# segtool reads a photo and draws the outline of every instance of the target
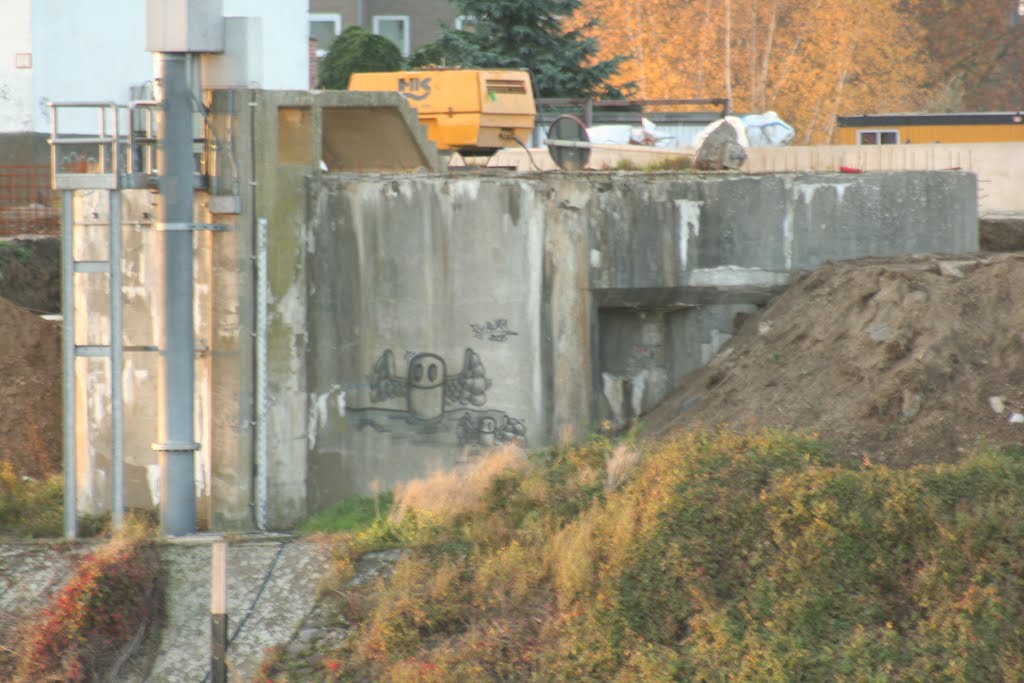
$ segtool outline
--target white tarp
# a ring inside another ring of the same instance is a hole
[[[729,116],[716,120],[709,124],[697,135],[692,144],[694,149],[699,149],[710,133],[722,125],[730,125],[736,132],[736,136],[738,144],[745,148],[750,146],[747,136],[745,128],[740,118],[733,116]]]
[[[673,137],[659,137],[654,123],[643,117],[640,127],[625,125],[603,125],[593,126],[587,129],[591,144],[630,145],[637,145],[659,147],[670,147],[673,143]]]
[[[784,121],[773,111],[768,111],[761,114],[744,115],[741,119],[746,131],[750,147],[773,147],[789,145],[795,134],[794,128]]]

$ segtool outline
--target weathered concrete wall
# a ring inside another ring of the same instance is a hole
[[[198,518],[216,529],[247,529],[255,525],[260,475],[267,476],[267,525],[283,529],[343,496],[380,489],[463,462],[488,447],[516,439],[539,447],[607,419],[621,426],[659,401],[685,374],[707,362],[732,333],[737,316],[753,311],[797,273],[831,259],[928,251],[965,252],[978,247],[975,176],[963,172],[776,175],[772,176],[592,173],[438,175],[420,171],[370,175],[331,173],[376,164],[379,171],[434,166],[437,154],[415,122],[415,112],[395,93],[225,92],[212,97],[214,127],[225,135],[208,161],[214,173],[210,192],[196,195],[196,219],[223,224],[225,230],[196,233],[196,418]],[[149,346],[157,339],[158,234],[148,226],[157,214],[156,195],[137,190],[124,195],[125,344]],[[155,453],[156,353],[130,350],[125,359],[127,502],[132,507],[152,507],[159,488]],[[79,509],[96,513],[109,508],[109,381],[103,360],[79,359]],[[76,199],[78,259],[103,259],[107,247],[105,194],[82,192]],[[266,414],[257,410],[257,227],[267,222]],[[106,343],[106,279],[92,276],[75,288],[82,333],[78,343]],[[242,204],[239,214],[213,214],[223,195],[237,190]],[[266,467],[259,467],[257,436],[261,418],[266,428]],[[371,125],[381,108],[393,109],[381,130]],[[352,125],[364,131],[353,145]]]
[[[431,176],[321,176],[311,180],[306,260],[308,281],[309,503],[313,509],[348,495],[452,466],[485,447],[520,436],[533,447],[551,443],[565,430],[580,431],[605,417],[619,423],[652,407],[683,375],[707,362],[732,332],[735,315],[752,311],[794,273],[813,268],[826,260],[915,252],[963,252],[977,249],[975,181],[971,174],[953,172],[845,175],[726,176],[608,174],[459,177]]]
[[[306,516],[307,475],[306,292],[307,176],[321,173],[321,162],[357,168],[395,169],[436,165],[436,151],[415,122],[415,113],[397,93],[362,93],[222,90],[212,95],[212,120],[222,139],[211,142],[207,161],[212,177],[210,190],[196,193],[196,222],[221,226],[219,230],[198,229],[194,234],[196,374],[196,487],[200,528],[251,529],[256,521],[258,469],[255,426],[262,418],[266,427],[266,519],[270,528],[289,528]],[[158,214],[159,195],[146,191],[122,191],[124,344],[150,350],[126,350],[124,364],[126,504],[132,508],[152,508],[158,504],[160,470],[150,444],[156,439],[158,351],[153,350],[159,327],[160,233],[151,227]],[[79,510],[96,514],[109,510],[111,498],[110,395],[109,361],[83,358],[77,360],[77,453]],[[109,243],[109,208],[107,192],[76,192],[76,259],[105,260]],[[107,278],[102,275],[77,275],[75,293],[79,344],[106,344],[109,309]],[[266,220],[268,238],[266,368],[267,414],[259,416],[256,405],[257,231],[260,220]],[[358,146],[334,144],[352,124],[366,127]],[[216,200],[238,193],[241,213],[214,213],[226,205]],[[371,128],[386,112],[388,127]]]
[[[122,191],[122,246],[124,374],[122,378],[124,413],[125,504],[130,508],[147,509],[159,504],[159,471],[156,453],[150,447],[156,440],[158,352],[154,351],[159,329],[160,264],[162,232],[152,229],[158,215],[159,196],[147,190]],[[80,511],[99,512],[111,509],[111,384],[109,359],[79,357],[76,361],[77,465],[77,492]],[[213,475],[212,402],[213,337],[214,333],[211,254],[215,251],[211,232],[197,232],[194,238],[195,303],[194,308],[196,351],[195,434],[201,448],[196,452],[196,494],[199,524],[209,525],[212,512],[211,483]],[[109,344],[109,292],[106,274],[76,274],[75,298],[76,344]],[[75,193],[75,259],[80,260],[105,260],[109,252],[109,199],[107,191],[82,191]],[[196,213],[198,222],[209,222],[203,204],[197,200]]]
[[[845,166],[871,172],[961,170],[975,173],[978,178],[979,215],[1002,212],[1024,213],[1024,193],[1019,192],[1024,183],[1024,142],[1008,142],[1004,143],[949,143],[894,145],[837,145],[770,147],[748,148],[748,160],[742,168],[745,173],[833,173]],[[589,168],[596,170],[614,169],[620,163],[631,163],[641,167],[665,163],[675,157],[692,155],[692,148],[664,149],[632,145],[626,146],[598,145],[592,152]],[[542,170],[558,170],[546,148],[531,149],[529,155],[519,147],[500,150],[492,165],[512,166],[526,172],[538,167]]]
[[[749,158],[742,170],[753,173],[802,172],[825,172],[838,170],[841,165],[874,172],[880,171],[960,169],[977,174],[978,181],[979,214],[984,215],[993,212],[1024,212],[1024,193],[1019,192],[1024,183],[1024,143],[1019,142],[1003,143],[946,143],[926,144],[795,146],[776,148],[752,148],[748,150]]]

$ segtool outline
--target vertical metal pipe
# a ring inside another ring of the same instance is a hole
[[[256,365],[256,435],[256,520],[258,530],[265,531],[267,527],[267,384],[267,243],[267,218],[259,217],[258,222],[256,253],[256,337],[255,341]]]
[[[124,519],[125,497],[123,444],[123,385],[122,286],[121,253],[122,248],[121,197],[119,189],[109,192],[110,212],[109,253],[109,290],[110,303],[109,336],[110,358],[111,403],[112,493],[112,522],[115,529],[122,528]]]
[[[62,324],[63,435],[64,487],[64,534],[67,539],[73,539],[77,537],[76,461],[75,369],[74,304],[74,251],[73,240],[74,232],[73,191],[65,190],[62,194],[62,236],[61,245],[62,259],[61,302]],[[54,144],[52,154],[56,155]]]
[[[212,683],[227,683],[228,679],[227,673],[226,656],[228,640],[227,587],[227,545],[225,541],[215,541],[212,546],[211,577],[211,677]]]
[[[158,442],[153,446],[159,453],[161,480],[161,530],[164,535],[184,535],[194,533],[196,513],[195,496],[194,453],[198,446],[194,439],[194,382],[193,253],[192,249],[193,197],[192,110],[185,54],[160,52],[157,56],[158,74],[162,87],[161,150],[159,176],[163,230],[161,313],[159,338],[160,358],[158,369]]]

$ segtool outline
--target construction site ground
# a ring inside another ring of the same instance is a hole
[[[925,255],[831,263],[801,277],[763,311],[742,321],[735,336],[708,366],[688,377],[655,411],[643,418],[642,432],[652,438],[677,429],[726,425],[740,429],[784,427],[817,433],[838,457],[902,467],[954,461],[976,448],[1021,443],[1024,431],[1024,221],[1011,216],[1000,230],[982,232],[982,246],[997,250],[957,256]],[[19,474],[36,478],[60,470],[60,325],[39,315],[59,309],[59,242],[53,237],[0,242],[0,462],[10,462]],[[232,600],[232,621],[253,608],[251,646],[243,651],[244,635],[235,653],[237,669],[251,675],[267,647],[275,642],[304,647],[330,631],[330,625],[318,624],[314,607],[317,582],[328,561],[315,546],[265,538],[236,555],[249,579]],[[157,644],[146,667],[182,668],[200,676],[205,669],[208,626],[203,615],[208,594],[208,545],[178,545],[167,552],[169,618],[181,644]],[[85,549],[76,545],[0,544],[0,647],[12,648],[16,623],[29,617],[58,586]],[[258,601],[253,599],[261,582],[267,584]],[[343,637],[343,625],[334,625],[336,636]],[[145,679],[137,669],[133,680]]]

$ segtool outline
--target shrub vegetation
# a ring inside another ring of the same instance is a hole
[[[52,474],[42,479],[35,479],[18,475],[10,463],[0,463],[0,537],[39,538],[60,538],[63,534],[63,501],[64,483],[62,474]],[[79,534],[84,537],[96,535],[102,530],[107,516],[79,515]]]
[[[430,511],[413,506],[346,539],[335,591],[343,617],[356,626],[344,649],[322,656],[323,680],[364,681],[692,681],[758,680],[763,681],[1022,680],[1024,667],[1024,451],[982,451],[959,464],[896,470],[864,464],[855,468],[832,464],[817,440],[771,430],[750,436],[723,431],[677,435],[636,459],[605,438],[548,450],[490,472],[477,500]],[[408,548],[390,577],[368,586],[347,585],[353,556],[390,545]],[[287,661],[278,664],[276,681],[289,679]]]
[[[402,68],[404,62],[401,52],[390,40],[365,30],[358,26],[350,26],[332,43],[319,68],[319,88],[346,90],[352,73],[397,71]]]
[[[54,681],[71,682],[116,679],[118,669],[143,639],[146,631],[162,615],[163,599],[159,554],[150,541],[151,530],[132,519],[116,536],[83,559],[67,582],[53,598],[27,633],[20,651],[13,680],[19,683]]]

